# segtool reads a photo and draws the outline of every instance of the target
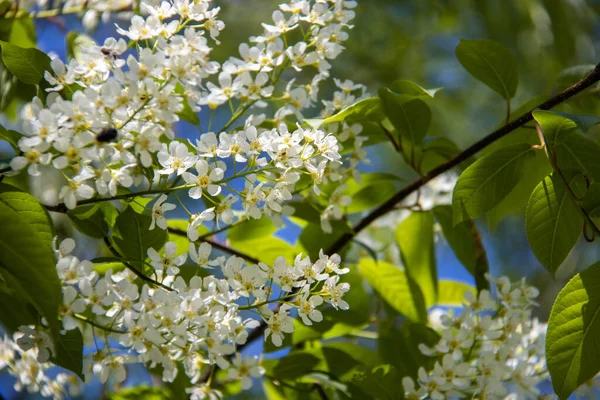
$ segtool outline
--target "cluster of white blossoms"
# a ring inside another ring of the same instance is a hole
[[[538,385],[549,378],[545,356],[545,341],[546,325],[532,318],[531,309],[539,293],[537,289],[526,285],[525,281],[511,282],[505,277],[493,278],[487,274],[487,279],[496,286],[494,299],[488,290],[482,290],[477,298],[472,292],[465,293],[465,307],[458,313],[449,312],[441,316],[441,340],[431,348],[421,344],[419,348],[423,354],[438,358],[432,371],[427,371],[421,367],[418,372],[417,383],[411,378],[406,376],[402,381],[407,399],[419,399],[430,398],[436,400],[458,397],[478,399],[499,398],[537,399],[541,396]]]
[[[61,372],[52,376],[47,371],[54,366],[48,361],[49,353],[48,347],[51,342],[50,336],[43,331],[35,332],[31,327],[22,327],[23,332],[15,332],[13,339],[6,336],[0,339],[0,371],[6,370],[16,378],[15,390],[19,391],[26,390],[31,393],[41,393],[44,397],[61,398],[68,392],[72,396],[79,396],[82,392],[83,386],[79,379],[72,374]],[[35,337],[35,341],[30,340]]]
[[[206,210],[189,216],[198,223],[200,213],[232,223],[232,208],[244,211],[238,216],[258,218],[265,214],[280,224],[282,215],[292,215],[293,209],[283,204],[293,196],[312,187],[322,206],[323,230],[331,231],[329,220],[342,218],[342,210],[351,200],[342,194],[345,180],[359,177],[356,166],[367,159],[360,125],[329,124],[326,131],[311,127],[305,120],[304,112],[318,104],[319,84],[329,77],[330,62],[342,52],[357,2],[342,0],[292,1],[273,12],[273,24],[263,24],[263,33],[239,46],[240,57],[231,57],[222,64],[211,59],[211,50],[225,24],[218,19],[219,8],[210,1],[171,0],[159,4],[140,2],[143,15],[132,15],[130,26],[117,29],[122,38],[108,38],[103,45],[84,46],[66,65],[59,59],[51,60],[52,73],[46,71],[46,79],[51,87],[45,101],[37,98],[22,112],[24,137],[19,140],[20,154],[12,159],[10,166],[16,172],[23,170],[48,182],[55,180],[43,178],[59,171],[63,178],[58,187],[45,190],[58,193],[58,200],[71,210],[81,201],[131,193],[162,193],[188,189],[191,199],[205,198]],[[207,132],[201,132],[197,141],[186,143],[174,137],[174,125],[182,116],[199,112],[205,106],[212,112]],[[333,79],[339,90],[331,102],[323,101],[327,116],[365,95],[365,86]],[[219,131],[212,131],[212,115],[220,105],[231,112],[231,118]],[[254,111],[276,105],[272,118]],[[334,182],[334,190],[321,194],[319,187]],[[307,83],[299,82],[298,71],[311,77]],[[232,181],[238,178],[246,186],[240,190]]]
[[[56,251],[58,259],[57,270],[62,285],[63,303],[59,310],[64,331],[79,329],[93,349],[84,356],[83,372],[88,383],[96,375],[103,384],[111,377],[116,383],[123,382],[127,377],[125,365],[133,363],[141,363],[151,368],[161,367],[164,382],[172,382],[179,373],[185,373],[195,386],[186,389],[193,399],[208,390],[205,383],[213,364],[228,372],[228,379],[241,381],[243,389],[251,388],[251,379],[260,377],[264,372],[257,357],[242,357],[235,348],[246,343],[249,330],[260,325],[256,319],[242,317],[240,311],[250,311],[267,323],[265,335],[276,346],[281,346],[285,336],[295,330],[291,313],[296,313],[305,324],[311,325],[324,319],[319,309],[324,304],[344,311],[349,308],[343,297],[350,287],[348,283],[340,282],[340,275],[347,273],[349,269],[340,267],[341,257],[321,255],[315,263],[299,254],[291,265],[281,256],[271,265],[260,263],[250,266],[237,256],[211,258],[211,246],[205,242],[198,247],[191,243],[187,253],[177,255],[176,244],[167,242],[160,254],[156,249],[149,249],[148,254],[155,278],[155,284],[140,283],[129,269],[114,273],[110,269],[102,276],[94,270],[92,262],[79,259],[71,253],[75,246],[73,239],[64,239]],[[57,382],[44,377],[43,372],[52,350],[52,341],[45,327],[20,327],[16,344],[7,340],[0,348],[0,369],[7,366],[18,379],[15,388],[19,390],[24,387],[31,391],[42,390],[42,394],[59,398],[61,383],[73,381],[60,375]],[[186,282],[180,275],[180,268],[189,258],[197,273]],[[219,269],[223,279],[211,275],[200,277],[205,269]]]

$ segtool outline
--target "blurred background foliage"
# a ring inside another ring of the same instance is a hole
[[[429,135],[450,137],[463,149],[500,125],[505,117],[506,107],[501,97],[469,75],[461,66],[455,56],[455,48],[461,38],[494,40],[508,47],[519,61],[520,82],[517,95],[513,100],[513,110],[539,96],[538,104],[560,89],[557,78],[561,72],[572,66],[597,63],[600,49],[599,0],[359,0],[353,29],[346,50],[334,64],[332,76],[366,84],[372,93],[398,79],[411,80],[427,88],[444,87],[433,102],[433,122]],[[600,257],[598,243],[579,243],[562,267],[555,282],[534,257],[527,242],[523,217],[524,207],[504,219],[492,229],[488,221],[480,220],[478,226],[483,236],[493,275],[506,274],[515,279],[525,275],[541,290],[539,317],[545,321],[558,291],[575,272],[584,268]],[[268,20],[271,12],[277,8],[279,0],[222,0],[221,18],[227,25],[220,38],[222,44],[214,49],[213,58],[222,61],[237,53],[237,46],[260,31],[260,23]],[[39,49],[66,57],[66,38],[70,31],[84,31],[78,19],[71,16],[35,21]],[[414,176],[389,144],[381,144],[371,150],[373,164],[368,169],[394,172],[411,180]],[[438,240],[438,267],[443,278],[465,277],[455,271],[460,266],[445,243]],[[585,109],[572,102],[569,112],[598,112],[600,103],[596,89],[592,91]],[[5,110],[0,122],[10,125],[6,118],[12,119],[14,127],[18,101],[14,100]],[[115,32],[114,24],[103,24],[93,35],[98,42]],[[322,98],[329,99],[334,89],[332,85],[324,87]],[[31,97],[32,93],[17,90],[20,98]],[[145,398],[134,390],[130,398]],[[525,134],[521,129],[510,136]],[[254,395],[248,393],[239,398],[248,398]]]

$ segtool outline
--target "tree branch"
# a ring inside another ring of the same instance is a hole
[[[254,257],[239,251],[235,249],[220,243],[205,236],[199,238],[199,242],[200,241],[208,243],[214,247],[229,254],[237,256],[242,258],[249,262],[255,264],[259,264],[260,260]],[[173,228],[168,228],[168,232],[176,235],[181,236],[187,237],[187,233],[179,229]]]
[[[121,262],[131,271],[139,278],[143,281],[147,282],[152,285],[160,287],[169,291],[173,291],[174,289],[147,276],[141,271],[136,268],[131,264],[123,259],[123,258],[113,245],[109,238],[106,235],[103,239],[104,243],[115,256],[122,259]]]
[[[398,192],[386,202],[378,207],[354,225],[352,232],[343,234],[328,250],[326,254],[332,254],[340,251],[360,232],[367,227],[374,221],[387,213],[393,209],[395,205],[423,186],[436,177],[460,164],[486,147],[520,127],[533,120],[532,112],[537,109],[548,110],[576,95],[600,80],[600,64],[598,64],[589,74],[580,81],[509,123],[492,132],[482,139],[472,145],[447,162],[435,168]]]
[[[356,235],[380,217],[393,210],[398,203],[439,175],[450,170],[496,141],[533,120],[532,112],[537,109],[548,110],[576,95],[600,80],[600,64],[598,64],[589,74],[580,81],[509,123],[492,132],[445,163],[435,168],[398,192],[386,202],[375,209],[355,224],[351,233],[346,233],[330,246],[326,253],[330,255],[338,252],[351,242]],[[245,344],[238,346],[238,352],[263,335],[267,325],[264,321],[260,321],[260,325],[250,332]]]

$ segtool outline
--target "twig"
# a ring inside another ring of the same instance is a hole
[[[332,254],[340,251],[360,232],[377,219],[394,209],[395,205],[423,186],[436,177],[460,164],[486,147],[520,127],[533,120],[532,112],[537,109],[548,110],[574,96],[600,80],[600,64],[598,64],[587,76],[577,83],[563,91],[509,123],[492,132],[482,139],[466,149],[450,160],[443,164],[435,168],[398,192],[394,196],[374,210],[362,219],[353,227],[352,231],[344,234],[328,249],[327,254]]]
[[[214,247],[229,254],[237,256],[242,258],[252,263],[257,264],[261,261],[254,257],[227,246],[207,237],[202,237],[197,240],[208,243]],[[181,236],[187,237],[187,233],[179,229],[173,228],[168,228],[168,232],[176,235]]]
[[[533,120],[532,112],[537,109],[548,110],[576,95],[600,80],[600,63],[590,73],[579,82],[568,88],[504,126],[492,132],[482,139],[463,151],[447,162],[435,168],[395,194],[392,198],[372,211],[355,225],[350,233],[345,233],[329,247],[325,254],[332,254],[340,251],[360,232],[371,224],[375,220],[393,210],[398,203],[439,175],[453,168],[504,136],[529,122]],[[267,327],[265,322],[261,321],[259,326],[249,332],[246,344],[237,347],[239,351],[262,336]]]
[[[121,262],[131,271],[142,280],[147,282],[155,286],[158,286],[169,291],[173,291],[174,289],[159,282],[147,276],[142,272],[126,261],[122,260]],[[114,247],[111,242],[109,238],[105,236],[103,239],[105,244],[109,249],[116,257],[123,258],[120,254]]]

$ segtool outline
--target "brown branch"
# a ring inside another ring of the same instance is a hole
[[[432,170],[395,194],[392,198],[372,211],[366,216],[355,224],[352,232],[344,234],[328,248],[326,254],[332,254],[341,251],[360,232],[378,218],[395,209],[395,205],[439,175],[450,170],[491,144],[520,127],[533,120],[532,112],[537,109],[548,110],[576,95],[600,80],[600,64],[598,64],[589,74],[580,81],[509,123],[492,132],[482,139],[466,149],[450,160]],[[259,326],[249,332],[246,344],[237,347],[239,351],[262,336],[268,325],[262,320]]]
[[[169,291],[173,291],[174,289],[145,275],[142,271],[139,270],[131,264],[123,259],[122,255],[115,248],[109,238],[106,235],[103,239],[105,244],[112,253],[117,257],[122,259],[121,262],[132,272],[139,278],[143,281],[147,282],[152,285],[160,287]]]
[[[435,168],[409,185],[402,189],[386,202],[378,207],[354,225],[352,232],[343,234],[328,250],[326,254],[332,254],[341,251],[352,239],[355,236],[377,219],[392,210],[395,205],[439,175],[450,170],[477,153],[486,147],[520,127],[533,120],[532,112],[537,109],[548,110],[569,99],[592,85],[600,80],[600,64],[598,64],[587,76],[577,83],[509,123],[492,132],[482,139],[469,147],[447,162]]]
[[[261,261],[254,257],[239,251],[235,249],[225,245],[207,237],[202,237],[198,239],[200,241],[208,243],[214,247],[226,253],[240,257],[252,263],[257,264]],[[179,236],[183,236],[187,237],[187,233],[179,229],[173,228],[168,228],[168,232]]]

